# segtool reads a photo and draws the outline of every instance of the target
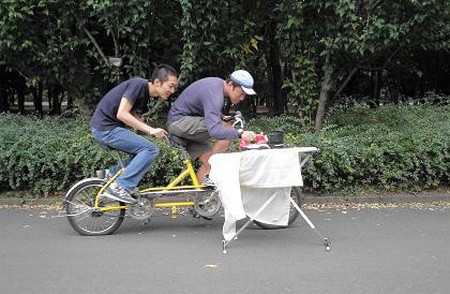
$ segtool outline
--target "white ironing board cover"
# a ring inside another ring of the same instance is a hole
[[[289,212],[289,197],[292,186],[303,186],[299,153],[316,151],[316,147],[297,147],[293,148],[258,150],[251,150],[242,152],[214,154],[209,161],[211,165],[210,178],[216,185],[224,208],[225,220],[223,228],[223,233],[225,240],[230,240],[235,234],[237,221],[247,216],[252,217],[261,206],[276,192],[277,195],[268,207],[261,212],[255,219],[266,223],[280,225],[287,225]]]

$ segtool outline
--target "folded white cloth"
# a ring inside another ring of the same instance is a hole
[[[225,218],[223,229],[224,238],[228,241],[234,236],[236,228],[236,221],[248,216],[252,217],[265,202],[275,193],[278,194],[267,208],[255,219],[267,223],[281,225],[287,225],[289,210],[289,197],[292,186],[302,186],[303,184],[299,159],[300,148],[288,148],[284,149],[250,150],[244,152],[215,154],[210,159],[211,169],[209,177],[216,184],[224,208]]]

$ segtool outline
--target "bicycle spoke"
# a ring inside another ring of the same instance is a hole
[[[120,208],[104,211],[98,208],[105,207],[120,207],[120,202],[111,202],[106,199],[101,198],[98,203],[99,207],[94,207],[95,199],[97,196],[99,191],[103,186],[103,182],[96,180],[91,180],[93,181],[83,183],[79,188],[75,188],[70,195],[68,195],[66,202],[66,212],[70,223],[77,232],[87,235],[94,235],[109,234],[116,230],[122,221],[125,213],[124,208]]]

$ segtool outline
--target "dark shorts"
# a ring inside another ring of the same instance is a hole
[[[178,120],[168,125],[167,128],[168,132],[178,137],[183,144],[186,148],[191,157],[194,159],[198,158],[200,155],[210,150],[211,148],[211,138],[207,129],[204,117],[185,116]]]

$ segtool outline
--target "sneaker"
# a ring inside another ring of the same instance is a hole
[[[106,173],[105,177],[104,178],[105,182],[109,182],[113,177],[115,175],[109,174],[111,173]]]
[[[105,177],[108,181],[109,180],[114,177],[114,174],[113,174],[108,171],[107,170]]]
[[[203,179],[202,184],[206,186],[215,186],[214,182],[210,179],[209,175],[205,175]]]
[[[129,204],[136,204],[137,200],[132,197],[129,193],[122,188],[116,183],[114,182],[108,187],[106,191],[105,196],[111,199]]]

